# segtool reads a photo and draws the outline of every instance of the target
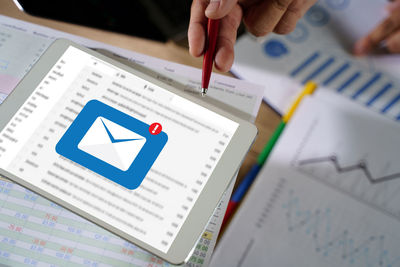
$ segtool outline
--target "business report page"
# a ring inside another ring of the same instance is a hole
[[[0,134],[0,167],[39,188],[140,240],[166,253],[173,242],[237,128],[238,124],[198,105],[71,46],[64,53],[5,127]]]

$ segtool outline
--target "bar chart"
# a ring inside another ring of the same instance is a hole
[[[340,57],[321,52],[313,52],[300,61],[290,72],[289,75],[303,84],[310,80],[313,80],[325,87],[331,89],[381,113],[385,114],[398,121],[400,120],[400,87],[394,79],[388,75],[377,71],[370,71],[353,60]]]

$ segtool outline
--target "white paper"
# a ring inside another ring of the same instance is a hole
[[[144,67],[155,71],[160,74],[159,78],[165,82],[172,81],[176,81],[187,86],[186,90],[200,90],[201,78],[201,70],[196,68],[152,57],[142,54],[109,45],[74,35],[10,18],[4,16],[0,16],[0,24],[7,28],[14,30],[14,36],[9,36],[4,32],[4,43],[10,42],[10,47],[15,41],[19,41],[30,49],[26,51],[31,53],[15,55],[8,50],[7,54],[2,56],[5,62],[17,61],[16,69],[12,69],[10,65],[5,70],[13,73],[11,79],[16,80],[20,80],[38,58],[48,45],[54,40],[58,38],[64,38],[96,50],[114,53]],[[213,74],[210,81],[210,89],[207,93],[210,97],[214,97],[223,102],[233,106],[239,108],[255,117],[262,99],[263,86],[256,85],[248,82],[217,74]],[[30,39],[30,43],[23,42],[27,33]],[[14,57],[9,59],[6,55]],[[9,89],[4,93],[10,92]],[[247,102],[244,105],[242,101]],[[29,56],[29,60],[25,59]]]
[[[399,138],[400,126],[396,123],[332,94],[322,93],[304,101],[284,131],[265,166],[264,166],[235,217],[217,247],[210,266],[395,266],[399,266],[400,224],[399,208],[400,170],[398,162],[400,147]]]

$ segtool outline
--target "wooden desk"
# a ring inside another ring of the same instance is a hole
[[[187,49],[176,45],[172,42],[162,43],[144,39],[106,31],[71,24],[52,20],[39,18],[28,15],[20,11],[15,5],[12,0],[0,0],[0,14],[41,25],[102,42],[137,52],[167,60],[199,68],[202,66],[202,58],[194,58],[190,56]],[[256,157],[260,152],[279,122],[279,116],[268,106],[263,102],[256,119],[256,125],[259,130],[259,134],[257,139],[251,150],[245,160],[239,172],[238,181],[240,181],[256,161]]]

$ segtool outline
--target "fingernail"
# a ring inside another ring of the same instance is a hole
[[[220,5],[220,0],[211,0],[205,11],[206,15],[211,14],[209,13],[213,13],[217,11]]]

